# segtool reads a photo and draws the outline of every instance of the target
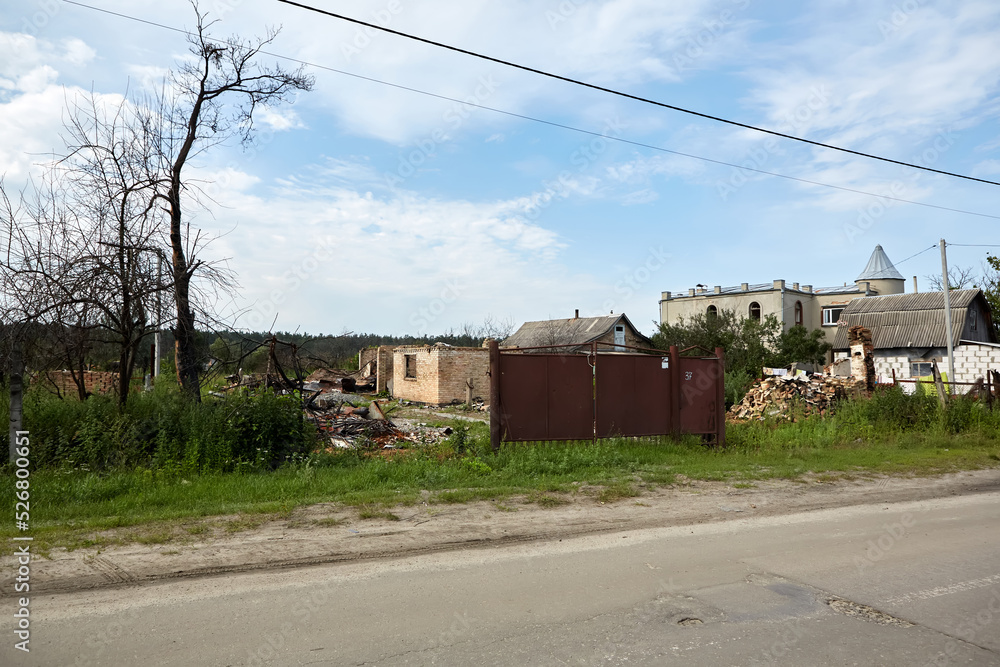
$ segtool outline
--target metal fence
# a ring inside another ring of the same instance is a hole
[[[501,350],[494,340],[490,345],[491,414],[491,445],[497,450],[503,441],[588,440],[599,438],[692,434],[701,434],[721,446],[725,441],[724,354],[721,347],[700,357],[682,356],[696,348],[680,350],[675,346],[666,351],[595,342],[587,345],[581,352],[567,353],[565,345]]]

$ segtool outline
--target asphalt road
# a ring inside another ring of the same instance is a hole
[[[2,609],[1,665],[494,665],[1000,665],[1000,493],[985,493],[918,502],[852,507],[713,524],[643,530],[508,547],[433,554],[405,559],[336,565],[40,597],[31,600],[31,653],[14,650],[13,609]]]

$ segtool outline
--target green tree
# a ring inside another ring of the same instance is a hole
[[[815,329],[811,332],[801,325],[797,325],[781,334],[779,341],[775,366],[786,366],[796,362],[821,365],[825,363],[827,352],[831,350],[832,346],[824,340],[825,336],[821,330]]]
[[[761,321],[738,317],[734,311],[724,309],[713,315],[700,314],[687,319],[681,318],[677,324],[660,324],[658,332],[652,337],[653,345],[660,349],[668,349],[672,344],[682,348],[698,346],[710,351],[721,346],[725,351],[727,371],[746,374],[755,378],[760,376],[762,367],[774,365],[779,348],[781,324],[773,315],[768,315]]]
[[[978,286],[983,292],[992,312],[992,324],[997,337],[1000,338],[1000,294],[1000,257],[987,254],[986,263],[984,266],[984,274],[982,278],[982,285]]]

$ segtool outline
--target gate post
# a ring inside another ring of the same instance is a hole
[[[668,380],[670,388],[670,405],[668,405],[670,430],[673,438],[679,438],[681,429],[681,387],[679,363],[679,348],[675,345],[671,345],[668,352],[669,358],[669,369]]]
[[[502,432],[500,409],[501,402],[500,389],[500,354],[498,341],[494,339],[489,341],[490,395],[490,441],[493,452],[499,452]]]
[[[725,397],[725,366],[724,349],[721,347],[715,347],[715,353],[718,358],[717,367],[717,376],[715,381],[716,387],[717,414],[716,431],[716,445],[719,447],[725,447],[726,416]]]

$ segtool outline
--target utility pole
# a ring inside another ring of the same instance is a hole
[[[951,311],[950,302],[950,288],[948,278],[948,272],[946,252],[946,243],[943,237],[940,241],[940,247],[942,264],[943,278],[942,283],[944,291],[945,325],[947,336],[948,370],[949,376],[949,382],[955,382],[954,357],[954,348]]]

